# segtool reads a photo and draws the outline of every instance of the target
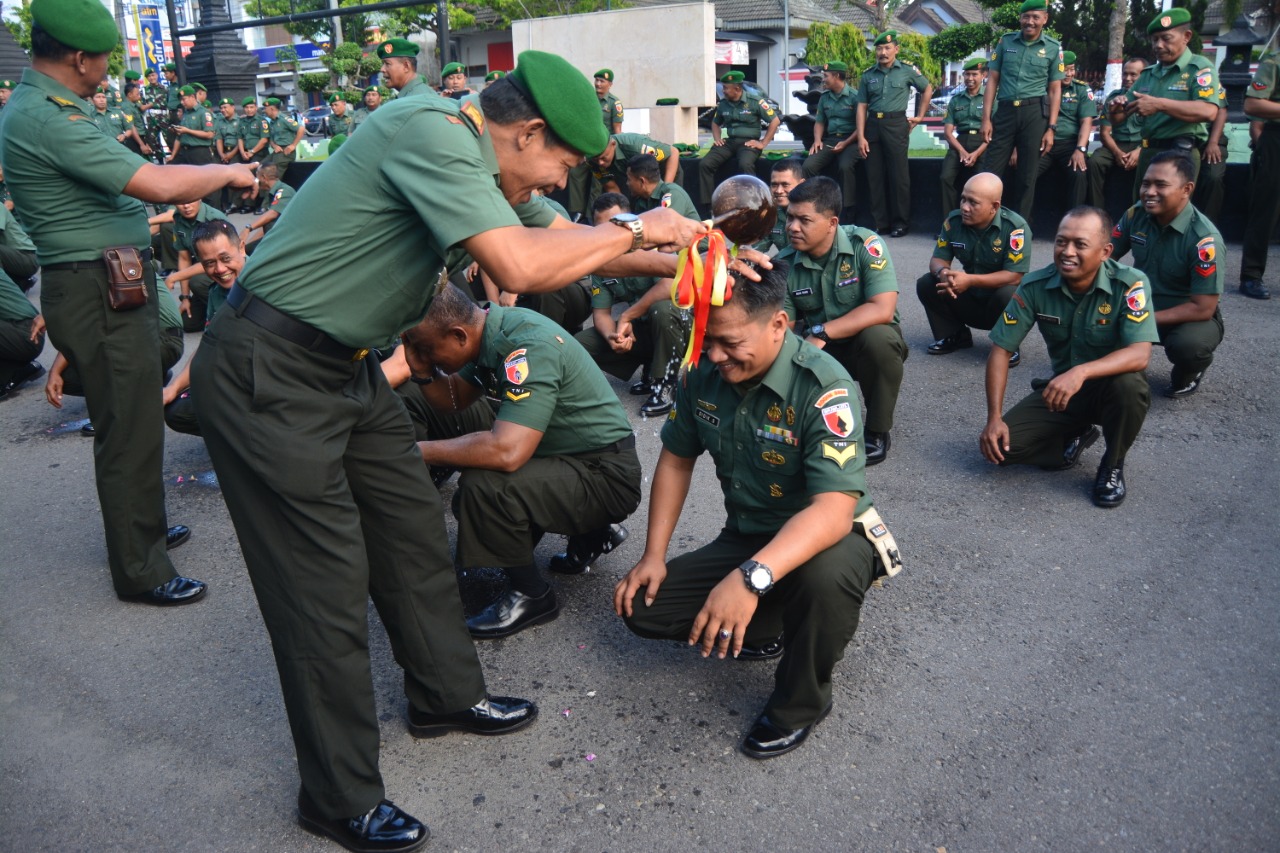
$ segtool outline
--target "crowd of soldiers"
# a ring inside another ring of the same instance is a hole
[[[408,729],[414,736],[515,733],[538,716],[533,701],[489,693],[473,642],[508,637],[557,618],[560,605],[534,554],[546,533],[568,537],[547,570],[579,575],[625,540],[644,477],[629,419],[605,374],[622,381],[647,416],[664,416],[642,556],[615,586],[613,609],[639,637],[682,640],[711,657],[778,661],[774,690],[740,746],[750,758],[769,759],[797,749],[831,709],[832,674],[854,634],[868,588],[902,568],[897,545],[869,492],[865,468],[886,462],[909,348],[900,326],[897,274],[885,238],[906,235],[910,219],[905,147],[932,90],[917,69],[897,61],[897,33],[876,38],[877,64],[853,87],[839,63],[828,64],[812,149],[773,165],[768,185],[780,216],[774,231],[727,262],[731,294],[697,312],[680,300],[677,252],[708,238],[710,227],[683,186],[679,153],[668,143],[623,130],[610,68],[589,79],[558,56],[531,50],[472,93],[462,66],[446,65],[438,90],[417,73],[417,45],[395,38],[376,47],[393,101],[371,86],[353,116],[337,98],[328,129],[341,144],[297,192],[282,180],[304,132],[274,99],[208,108],[199,87],[130,80],[116,103],[103,75],[118,32],[97,0],[33,0],[32,63],[0,112],[0,162],[11,198],[0,213],[0,352],[5,394],[38,377],[45,333],[57,351],[44,393],[58,407],[68,393],[86,398],[112,583],[122,601],[171,607],[202,600],[207,584],[178,574],[168,554],[192,533],[167,521],[161,472],[165,426],[205,439],[275,653],[301,777],[299,823],[355,851],[417,849],[428,829],[385,797],[367,639],[367,601],[373,598],[405,675]],[[1194,394],[1222,338],[1222,235],[1192,201],[1220,94],[1211,64],[1189,54],[1186,11],[1165,11],[1148,27],[1158,59],[1106,100],[1104,151],[1135,177],[1138,202],[1117,218],[1084,202],[1090,95],[1072,83],[1059,43],[1044,35],[1045,0],[1025,0],[1020,31],[1000,39],[984,91],[980,62],[965,67],[966,91],[947,112],[948,181],[970,170],[916,287],[939,356],[973,345],[972,328],[991,330],[980,453],[990,462],[1070,470],[1100,437],[1105,444],[1090,496],[1105,509],[1125,501],[1124,463],[1151,403],[1145,371],[1158,344],[1173,365],[1168,397]],[[704,206],[723,163],[749,172],[779,124],[774,105],[745,94],[739,73],[726,74],[700,182]],[[725,496],[726,524],[710,543],[668,557],[699,457],[708,453]],[[1051,264],[1033,265],[1029,214],[1036,176],[1057,161],[1074,176],[1072,206],[1057,228]],[[1258,171],[1279,168],[1280,94],[1273,55],[1250,86],[1250,115],[1262,120]],[[1055,374],[1006,411],[1005,386],[1032,325],[1043,334]],[[502,569],[507,590],[472,617],[464,616],[456,569]],[[846,224],[855,160],[868,160],[876,228]],[[450,554],[441,489],[455,475],[456,550]],[[199,349],[180,370],[184,330],[203,332]],[[567,183],[576,219],[543,193]],[[144,117],[159,104],[177,120],[153,128]],[[239,231],[226,216],[252,210],[255,219]],[[909,87],[919,91],[919,114],[905,116]],[[1002,176],[1016,155],[1009,206]],[[25,296],[39,272],[40,310]],[[1257,258],[1252,293],[1266,299]]]

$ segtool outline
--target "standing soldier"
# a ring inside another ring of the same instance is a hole
[[[1197,180],[1201,161],[1200,149],[1209,137],[1208,124],[1218,115],[1218,81],[1213,62],[1192,52],[1189,47],[1192,36],[1190,12],[1186,8],[1175,7],[1162,12],[1146,27],[1157,63],[1144,69],[1133,86],[1124,94],[1113,99],[1111,109],[1113,121],[1118,122],[1128,115],[1140,115],[1143,140],[1134,189],[1136,193],[1152,157],[1163,150],[1183,150],[1193,159]]]
[[[404,38],[392,38],[382,43],[375,49],[377,57],[382,61],[381,74],[383,81],[398,92],[398,97],[406,97],[415,93],[426,94],[432,91],[418,72],[418,63],[419,45]]]
[[[1228,116],[1226,91],[1219,80],[1217,114],[1209,126],[1209,136],[1201,148],[1202,166],[1196,183],[1193,200],[1198,210],[1212,221],[1217,221],[1221,210],[1224,194],[1228,152],[1228,139],[1223,135]]]
[[[1239,289],[1245,296],[1256,299],[1270,299],[1269,289],[1261,282],[1266,268],[1268,248],[1280,217],[1280,195],[1275,188],[1280,185],[1280,53],[1273,52],[1262,60],[1246,94],[1243,111],[1254,121],[1262,123],[1262,131],[1255,142],[1251,166],[1252,176],[1248,218],[1245,231]]]
[[[268,161],[276,164],[282,181],[288,167],[296,158],[296,148],[305,133],[305,127],[286,113],[281,111],[281,101],[275,97],[266,99],[265,111],[270,125],[268,137],[271,151]]]
[[[1094,119],[1097,114],[1097,107],[1092,90],[1084,83],[1076,79],[1076,54],[1065,50],[1062,55],[1065,77],[1061,85],[1060,107],[1054,144],[1040,159],[1037,174],[1037,180],[1056,165],[1066,171],[1068,176],[1067,205],[1071,209],[1084,203],[1087,187],[1087,157]]]
[[[330,138],[341,135],[349,136],[352,129],[352,117],[348,111],[348,105],[343,93],[338,92],[330,95],[328,100],[331,107],[332,113],[327,119],[324,132],[326,137]]]
[[[857,143],[866,166],[873,217],[877,231],[896,238],[908,234],[910,221],[910,180],[908,168],[909,133],[923,120],[934,88],[916,66],[897,61],[899,34],[891,29],[879,35],[874,42],[877,64],[863,74],[859,86],[857,112]],[[906,116],[910,87],[917,90],[917,116],[910,118]]]
[[[94,107],[92,118],[95,125],[104,133],[122,144],[126,144],[132,135],[123,114],[120,110],[108,107],[109,96],[105,87],[98,87],[91,99]]]
[[[214,118],[215,142],[215,151],[219,162],[230,164],[240,162],[239,152],[240,142],[240,124],[233,99],[224,97],[219,102],[219,113]],[[233,203],[232,198],[239,196],[240,191],[224,187],[222,203],[217,208],[230,214],[240,206],[238,202]]]
[[[458,62],[450,62],[442,68],[442,86],[441,95],[448,98],[459,99],[474,92],[467,86],[466,66]]]
[[[607,130],[611,135],[621,133],[624,114],[623,105],[619,98],[610,93],[614,80],[614,72],[610,69],[604,68],[595,73],[593,82],[601,108],[602,118]]]
[[[953,95],[948,104],[944,120],[944,141],[949,145],[941,170],[941,193],[944,218],[957,208],[957,182],[962,176],[966,182],[976,172],[977,164],[988,146],[981,133],[983,101],[985,93],[982,87],[986,72],[986,61],[975,57],[964,64],[963,78],[965,89]]]
[[[179,91],[182,101],[182,119],[173,129],[176,135],[172,152],[167,161],[174,164],[205,165],[216,162],[213,151],[214,135],[213,117],[198,101],[196,90],[191,86],[182,86]],[[208,205],[216,207],[220,204],[220,190],[203,199]]]
[[[382,96],[381,91],[377,85],[366,87],[363,94],[364,109],[356,110],[352,118],[352,133],[357,128],[382,105]]]
[[[255,98],[249,97],[242,100],[243,115],[240,120],[238,148],[241,163],[264,162],[268,155],[270,125],[266,118],[258,114],[258,106]],[[261,191],[260,184],[256,184],[241,194],[239,213],[254,212],[261,213],[262,206],[258,203]]]
[[[12,93],[12,91],[17,84],[11,80],[0,80],[0,109],[3,109]]]
[[[1061,83],[1065,76],[1060,42],[1042,32],[1048,21],[1047,0],[1024,0],[1020,7],[1020,31],[1006,34],[998,41],[991,61],[983,108],[982,135],[989,146],[980,163],[980,169],[1002,177],[1015,150],[1017,161],[1010,206],[1025,217],[1031,214],[1040,157],[1053,147],[1060,105]]]
[[[1104,100],[1104,108],[1100,110],[1099,127],[1100,146],[1089,158],[1090,205],[1106,209],[1105,188],[1106,177],[1112,166],[1119,165],[1124,172],[1135,171],[1141,150],[1141,135],[1140,116],[1126,115],[1120,123],[1112,122],[1110,110],[1111,101],[1116,97],[1125,93],[1136,81],[1145,66],[1145,61],[1139,58],[1131,58],[1122,65],[1122,84],[1120,88],[1109,93]]]
[[[150,110],[164,107],[166,98],[166,88],[159,83],[157,69],[149,68],[145,74],[144,98],[145,104],[143,109]]]
[[[711,126],[712,147],[699,164],[701,204],[705,207],[709,207],[716,180],[716,173],[721,164],[736,156],[738,174],[754,175],[756,162],[762,151],[770,144],[779,125],[779,117],[775,108],[768,100],[745,94],[743,85],[744,73],[732,70],[721,77],[724,96],[717,104]],[[761,140],[761,123],[767,124]]]
[[[847,208],[855,207],[856,191],[855,165],[861,157],[857,144],[857,124],[858,90],[847,83],[848,67],[844,62],[830,62],[823,66],[824,89],[818,102],[813,143],[803,164],[805,178],[820,175],[832,160],[838,158],[837,166],[840,176],[843,201]]]

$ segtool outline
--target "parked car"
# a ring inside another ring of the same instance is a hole
[[[769,101],[777,109],[779,108],[754,81],[743,81],[744,94]],[[699,127],[709,130],[715,113],[715,104],[704,108],[699,112],[698,121]],[[716,89],[716,98],[717,104],[723,97],[723,84],[718,82]],[[762,123],[762,128],[767,127],[767,123]]]
[[[928,116],[941,117],[945,115],[949,102],[954,95],[960,92],[963,92],[965,88],[963,84],[957,84],[952,86],[944,87],[936,93],[930,102],[929,108],[926,114]]]
[[[303,115],[303,120],[307,134],[315,136],[324,134],[327,124],[328,117],[332,115],[332,110],[327,104],[308,108]]]

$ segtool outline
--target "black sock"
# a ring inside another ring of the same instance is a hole
[[[530,564],[523,566],[506,568],[505,570],[510,582],[511,589],[532,597],[542,596],[549,589],[549,585],[541,576],[535,565]]]

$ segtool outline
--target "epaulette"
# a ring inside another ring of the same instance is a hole
[[[792,363],[810,372],[823,387],[848,380],[847,374],[842,373],[841,365],[832,357],[823,357],[823,352],[815,347],[807,346],[801,346],[792,359]]]
[[[1056,266],[1051,263],[1044,267],[1025,274],[1022,280],[1023,285],[1036,281],[1052,279],[1057,272]]]
[[[72,108],[79,111],[83,108],[75,102],[55,95],[47,95],[47,99],[64,108]]]

